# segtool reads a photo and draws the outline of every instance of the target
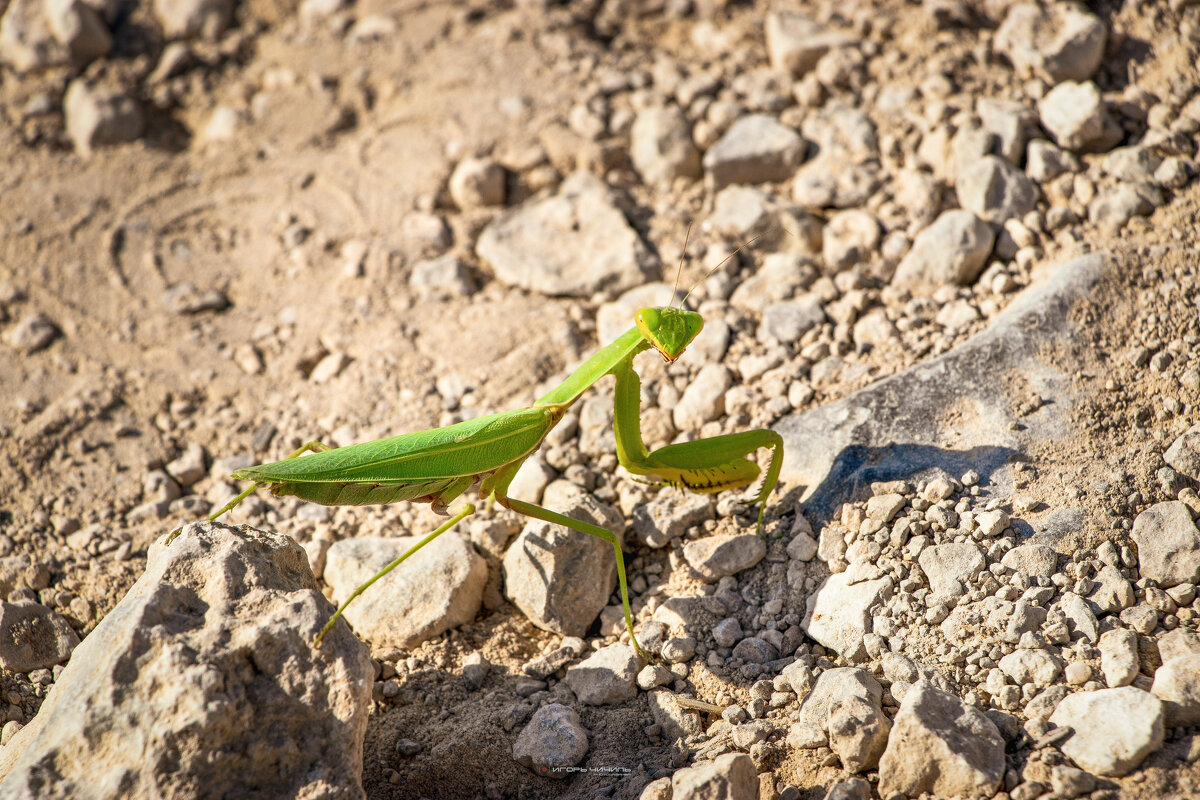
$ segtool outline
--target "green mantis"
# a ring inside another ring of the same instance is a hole
[[[508,489],[517,471],[580,396],[605,375],[615,376],[614,429],[618,461],[632,474],[699,493],[713,493],[750,484],[760,476],[760,466],[749,457],[762,447],[771,449],[771,460],[755,503],[760,505],[756,530],[761,534],[767,498],[777,483],[783,456],[782,438],[772,430],[759,429],[674,444],[648,452],[640,434],[640,380],[634,369],[634,357],[652,348],[669,364],[679,358],[704,325],[700,314],[678,307],[646,307],[637,312],[632,327],[579,366],[565,381],[529,407],[474,419],[443,427],[334,449],[315,441],[302,446],[282,461],[236,470],[231,477],[253,484],[210,517],[216,520],[262,486],[276,496],[291,496],[326,505],[382,504],[403,501],[430,503],[434,510],[450,518],[349,595],[315,639],[317,646],[353,599],[432,540],[477,511],[475,505],[465,502],[451,513],[447,507],[477,483],[480,497],[529,517],[562,525],[613,544],[626,627],[638,655],[647,658],[635,638],[620,540],[611,531],[509,496]]]

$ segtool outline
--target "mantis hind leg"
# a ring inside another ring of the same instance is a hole
[[[503,505],[521,514],[547,522],[562,525],[567,528],[593,536],[612,544],[614,548],[617,571],[626,627],[633,646],[640,657],[647,661],[652,660],[641,647],[634,634],[628,589],[620,540],[612,531],[593,524],[574,519],[527,502],[500,495],[496,498]]]
[[[426,545],[458,523],[463,519],[475,513],[476,509],[473,504],[466,503],[447,521],[407,550],[377,573],[355,589],[339,606],[333,615],[318,634],[314,642],[314,647],[319,646],[324,638],[352,601],[360,595],[368,588]]]
[[[214,521],[233,509],[259,488],[260,484],[254,483],[227,503],[217,511],[204,519],[208,521]],[[334,448],[317,440],[312,440],[303,445],[281,460],[289,460],[297,458],[308,452],[323,452]],[[169,533],[165,541],[165,545],[170,545],[182,530],[182,526],[174,529]]]

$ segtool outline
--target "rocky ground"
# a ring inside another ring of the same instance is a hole
[[[490,4],[227,0],[0,0],[0,597],[0,797],[605,797],[636,798],[1171,798],[1200,793],[1200,419],[1197,214],[1200,209],[1200,6],[1193,2],[1041,4],[983,0],[775,5],[692,0]],[[239,491],[230,471],[283,456],[311,438],[341,446],[527,405],[629,325],[637,308],[669,301],[677,269],[707,327],[676,364],[641,356],[643,434],[650,447],[763,426],[783,434],[787,458],[760,538],[740,491],[702,497],[636,483],[616,464],[610,380],[585,395],[517,476],[512,494],[605,526],[623,537],[639,640],[657,660],[640,662],[623,631],[610,545],[496,509],[463,522],[367,592],[319,650],[310,645],[337,600],[441,520],[424,506],[329,508],[263,495],[163,546],[166,531],[205,516]]]

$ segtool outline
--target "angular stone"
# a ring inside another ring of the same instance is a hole
[[[921,552],[918,561],[929,582],[933,598],[945,599],[959,597],[965,594],[976,576],[986,568],[986,559],[978,546],[968,542],[931,546]]]
[[[1200,578],[1200,531],[1193,521],[1188,506],[1181,501],[1169,501],[1155,504],[1138,514],[1133,523],[1132,537],[1137,545],[1139,571],[1142,577],[1154,580],[1161,587],[1167,588],[1184,583],[1196,583]]]
[[[844,768],[852,774],[876,768],[888,742],[888,736],[892,726],[891,722],[878,706],[857,698],[853,698],[836,706],[831,712],[827,720],[829,746],[841,761]]]
[[[1157,644],[1162,663],[1166,664],[1178,658],[1187,658],[1193,656],[1200,656],[1200,634],[1182,627],[1168,632],[1157,638]]]
[[[640,111],[632,126],[630,136],[630,159],[645,183],[669,185],[675,178],[695,178],[701,175],[700,154],[693,142],[691,126],[683,112],[677,106],[660,106]]]
[[[823,800],[870,800],[873,796],[870,782],[861,778],[852,778],[839,781],[830,787]]]
[[[794,661],[782,670],[781,674],[798,698],[806,698],[815,685],[815,681],[812,670],[802,661]]]
[[[470,269],[464,261],[452,254],[445,254],[433,259],[424,259],[413,264],[409,278],[409,286],[425,299],[434,301],[447,300],[457,297],[467,297],[474,293],[476,288]]]
[[[1075,370],[1084,367],[1048,356],[1051,343],[1088,341],[1086,329],[1069,311],[1092,295],[1102,278],[1118,267],[1106,254],[1095,254],[1061,264],[1020,294],[982,331],[943,355],[879,381],[847,397],[781,419],[773,428],[783,436],[788,454],[780,474],[790,482],[808,487],[800,498],[811,518],[833,517],[845,499],[845,485],[865,486],[882,474],[912,474],[929,466],[923,448],[934,447],[962,454],[978,447],[984,461],[965,457],[943,462],[957,471],[994,463],[1010,454],[1059,440],[1072,421],[1052,403],[1024,417],[1016,417],[1009,397],[996,394],[993,376],[1011,371],[1042,375],[1054,384],[1069,385]],[[939,421],[970,407],[970,426],[949,431]],[[837,535],[830,535],[831,568],[837,569],[834,545],[846,531],[828,527]],[[870,458],[846,458],[844,453],[870,454]],[[824,534],[820,555],[826,555]]]
[[[96,147],[136,140],[142,134],[144,122],[140,106],[134,98],[120,91],[91,86],[81,78],[71,82],[64,97],[63,104],[66,131],[76,150],[83,157],[89,157]]]
[[[678,697],[673,691],[661,689],[647,692],[648,703],[654,722],[662,727],[663,737],[672,741],[676,739],[702,734],[704,730],[703,718],[689,709],[684,708],[679,702]],[[672,679],[676,677],[666,670]]]
[[[671,797],[677,800],[756,800],[760,794],[757,774],[753,760],[745,753],[727,753],[709,761],[699,763],[676,771],[671,778]]]
[[[850,585],[850,573],[843,572],[829,576],[809,597],[802,627],[809,636],[824,646],[833,649],[849,661],[860,661],[866,657],[862,636],[871,632],[870,607],[891,596],[893,585],[892,577],[884,577]]]
[[[1095,787],[1095,778],[1083,770],[1063,765],[1054,766],[1051,772],[1051,786],[1054,792],[1058,797],[1070,799],[1082,796],[1092,791]]]
[[[927,793],[942,797],[989,797],[998,789],[1005,772],[1004,741],[996,727],[983,713],[963,703],[956,697],[922,680],[908,691],[895,718],[887,747],[880,761],[879,796],[890,797],[898,793],[911,797]]]
[[[993,135],[996,141],[996,152],[1010,164],[1018,167],[1024,156],[1030,132],[1037,129],[1037,116],[1033,109],[1020,102],[981,97],[976,102],[976,110],[984,130]]]
[[[1119,228],[1135,216],[1148,216],[1163,200],[1161,193],[1157,189],[1145,184],[1141,185],[1121,184],[1115,186],[1105,187],[1098,191],[1095,198],[1088,204],[1088,219],[1098,225],[1111,229]]]
[[[822,253],[827,269],[836,272],[841,272],[859,263],[867,261],[877,248],[882,234],[879,223],[875,216],[869,212],[858,209],[851,209],[835,213],[826,225],[823,234],[823,244]]]
[[[713,517],[712,505],[707,496],[689,494],[681,497],[677,495],[670,497],[656,499],[645,505],[639,506],[634,510],[631,523],[635,535],[639,541],[654,549],[666,546],[672,538],[681,536],[691,528]]]
[[[187,281],[170,286],[162,295],[162,300],[165,307],[173,313],[184,314],[197,314],[209,311],[221,311],[229,305],[228,299],[221,291],[214,289],[201,289]]]
[[[1195,425],[1190,428],[1173,442],[1164,454],[1164,461],[1181,475],[1193,478],[1200,477],[1200,425]]]
[[[189,487],[204,478],[208,471],[207,467],[208,455],[203,445],[194,442],[189,444],[182,454],[165,466],[166,472],[183,487]]]
[[[1131,686],[1070,694],[1058,706],[1048,721],[1056,727],[1070,727],[1075,733],[1060,744],[1061,751],[1086,771],[1102,776],[1122,776],[1136,768],[1144,758],[1161,747],[1164,737],[1164,710],[1162,702],[1153,695]],[[1118,719],[1121,724],[1111,724]]]
[[[852,37],[829,29],[805,15],[790,11],[772,11],[767,16],[765,24],[765,35],[768,54],[773,69],[790,74],[795,78],[801,78],[815,67],[817,63],[830,49],[849,45],[855,41]]]
[[[1103,170],[1110,176],[1120,181],[1136,183],[1153,183],[1155,172],[1164,159],[1151,149],[1138,146],[1118,147],[1110,152],[1103,159]]]
[[[764,309],[759,334],[760,339],[768,337],[786,345],[798,342],[803,335],[813,328],[828,320],[820,297],[814,294],[807,294],[799,298],[769,305]]]
[[[1104,613],[1118,612],[1133,605],[1136,601],[1133,586],[1124,578],[1116,567],[1110,565],[1106,565],[1099,570],[1094,579],[1095,585],[1087,597],[1087,601],[1096,611]]]
[[[752,636],[742,639],[733,649],[732,656],[747,663],[764,664],[778,659],[780,654],[776,647],[762,638]]]
[[[817,156],[799,170],[792,185],[793,199],[802,206],[813,208],[855,208],[863,206],[880,185],[879,150],[877,131],[869,116],[860,109],[844,102],[829,102],[819,111],[806,117],[803,128],[805,137],[817,144]]]
[[[1026,155],[1026,172],[1032,179],[1040,182],[1047,183],[1078,166],[1073,155],[1044,139],[1035,139],[1029,143]]]
[[[885,677],[890,681],[914,684],[920,680],[926,680],[930,682],[936,687],[948,692],[953,690],[950,682],[935,669],[927,664],[912,659],[900,653],[892,652],[885,652],[880,659]]]
[[[903,494],[889,493],[872,497],[867,501],[866,512],[868,518],[885,522],[890,522],[895,515],[902,509],[907,502],[907,498]]]
[[[1049,577],[1053,575],[1057,566],[1057,555],[1053,548],[1044,545],[1028,544],[1013,548],[1006,553],[1001,560],[1003,566],[1023,574],[1029,577]]]
[[[955,181],[956,194],[962,207],[988,222],[998,225],[1014,217],[1019,218],[1035,208],[1037,197],[1037,192],[1033,183],[1023,173],[1007,162],[991,155],[972,160],[965,168],[958,170]]]
[[[436,538],[378,581],[346,609],[344,617],[358,635],[377,646],[409,649],[450,629],[473,619],[480,609],[487,578],[487,565],[464,536],[452,531]],[[419,536],[397,538],[361,537],[336,541],[328,549],[323,576],[332,589],[335,601],[341,603],[359,586],[419,541]]]
[[[1047,610],[1032,604],[1027,599],[1020,599],[1015,604],[1012,614],[1007,623],[1003,637],[1005,641],[1017,644],[1024,633],[1034,633],[1041,629],[1047,617]]]
[[[334,612],[310,572],[305,552],[288,536],[213,522],[191,524],[168,546],[152,544],[144,574],[76,649],[35,718],[0,751],[0,770],[6,794],[49,799],[159,797],[167,799],[241,795],[362,798],[363,741],[371,704],[372,669],[368,648],[339,622],[316,649],[312,641]]]
[[[1089,79],[1101,63],[1107,40],[1107,29],[1100,18],[1080,7],[1067,3],[1021,3],[1010,7],[1004,21],[996,33],[993,45],[996,51],[1006,56],[1020,75],[1046,77],[1053,83],[1069,80],[1081,81]]]
[[[683,550],[684,557],[688,564],[707,581],[714,582],[754,566],[766,555],[766,544],[757,534],[748,534],[709,536],[685,543]]]
[[[713,192],[732,184],[752,184],[783,181],[790,179],[804,158],[805,148],[804,141],[795,130],[782,124],[772,116],[761,114],[751,114],[739,118],[716,144],[711,147],[703,158],[703,165],[712,183]]]
[[[521,732],[513,746],[512,753],[514,759],[539,775],[556,778],[566,778],[572,775],[566,768],[573,767],[583,760],[589,746],[587,733],[577,713],[569,707],[558,703],[550,703],[539,708]]]
[[[1065,592],[1060,600],[1058,606],[1066,620],[1071,633],[1082,637],[1093,643],[1098,642],[1099,635],[1098,620],[1088,604],[1083,598],[1072,592]]]
[[[929,226],[918,233],[909,252],[901,261],[893,278],[893,284],[915,290],[932,290],[944,285],[971,285],[983,269],[994,243],[995,235],[991,227],[971,211],[956,209],[943,213]]]
[[[504,168],[495,160],[487,158],[464,158],[457,164],[449,179],[447,187],[454,202],[461,209],[468,209],[503,205],[506,194],[506,174]]]
[[[714,198],[712,211],[705,224],[720,235],[741,239],[767,234],[773,223],[775,203],[767,192],[757,187],[735,184],[721,189]],[[749,286],[739,286],[737,292],[738,298],[755,289],[757,282],[752,280]],[[784,291],[781,296],[788,294]]]
[[[491,265],[498,279],[505,284],[552,296],[589,297],[598,291],[620,291],[644,282],[658,263],[615,203],[610,188],[591,173],[577,172],[567,177],[555,196],[530,201],[502,213],[482,231],[476,245],[476,252],[481,259]]]
[[[685,431],[697,431],[707,422],[713,421],[724,413],[724,395],[733,383],[732,378],[727,367],[722,364],[706,364],[688,386],[673,411],[673,417],[676,428]]]
[[[1026,704],[1024,713],[1027,718],[1049,719],[1056,707],[1069,692],[1068,687],[1061,684],[1055,684],[1044,689]]]
[[[1066,149],[1079,151],[1102,150],[1111,138],[1110,121],[1097,85],[1091,82],[1081,83],[1066,81],[1055,87],[1039,100],[1038,109],[1042,125],[1051,133],[1058,144]]]
[[[637,695],[636,678],[639,667],[639,659],[632,645],[619,642],[602,648],[579,663],[567,668],[565,681],[582,703],[590,705],[618,704],[631,699]]]
[[[1168,727],[1189,726],[1200,724],[1200,654],[1179,656],[1167,661],[1155,671],[1151,692],[1163,702],[1165,715],[1165,723]]]
[[[1000,669],[1017,683],[1022,685],[1029,684],[1039,687],[1049,686],[1060,675],[1063,665],[1061,659],[1048,651],[1040,650],[1018,649],[1000,659],[999,664]]]
[[[50,608],[32,601],[21,601],[16,603],[0,602],[0,666],[9,671],[25,673],[37,669],[48,668],[67,660],[80,641],[79,637],[64,618]]]
[[[882,698],[882,688],[879,683],[867,670],[849,667],[838,667],[824,670],[818,677],[806,697],[797,691],[804,698],[801,704],[797,722],[826,730],[829,716],[839,704],[855,699],[861,700],[870,705],[880,706]],[[801,685],[811,680],[810,672],[808,679],[801,679]],[[791,685],[796,688],[794,680]]]
[[[615,553],[612,545],[594,536],[542,521],[530,521],[507,550],[504,557],[505,594],[537,627],[566,635],[582,636],[606,605],[616,583]],[[624,522],[619,513],[578,489],[574,499],[561,514],[605,527],[621,538],[624,530]]]
[[[1117,628],[1105,632],[1101,635],[1098,647],[1101,655],[1101,671],[1109,687],[1114,688],[1131,684],[1139,673],[1138,635],[1129,629]]]

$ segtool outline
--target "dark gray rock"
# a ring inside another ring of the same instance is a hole
[[[577,713],[567,706],[555,702],[539,708],[522,731],[513,746],[513,758],[539,775],[557,778],[568,778],[572,773],[565,768],[576,766],[586,754],[589,746],[587,733]]]
[[[808,517],[816,524],[850,497],[869,497],[871,482],[906,478],[935,465],[957,475],[974,468],[986,482],[995,483],[1009,459],[1040,440],[1060,439],[1069,423],[1061,404],[1047,404],[1019,419],[1015,416],[1002,382],[1004,374],[1017,373],[1040,383],[1050,395],[1070,393],[1074,366],[1043,354],[1048,342],[1060,346],[1077,340],[1080,332],[1067,311],[1078,301],[1088,296],[1112,263],[1106,254],[1093,254],[1059,265],[1045,281],[1026,290],[984,331],[940,357],[880,381],[844,399],[781,420],[774,427],[785,439],[782,480],[807,487],[802,497]],[[950,409],[976,409],[977,413],[949,428],[939,423]]]

